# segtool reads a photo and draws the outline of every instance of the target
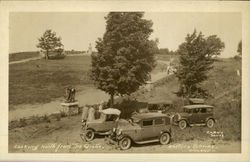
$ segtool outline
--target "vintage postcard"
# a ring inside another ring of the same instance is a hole
[[[250,160],[249,153],[248,105],[249,57],[249,18],[250,2],[178,2],[162,1],[128,2],[124,1],[116,2],[112,1],[60,2],[55,1],[21,2],[1,2],[1,57],[3,79],[1,85],[4,93],[1,102],[3,106],[1,124],[1,151],[2,155],[0,160],[21,160],[49,159],[50,155],[59,160],[95,160],[99,161],[122,160],[163,160],[167,158],[171,160],[203,160],[246,161]],[[96,156],[104,155],[102,158]]]

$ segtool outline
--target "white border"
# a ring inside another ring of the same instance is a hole
[[[137,1],[35,1],[13,1],[9,2],[5,1],[0,1],[0,59],[1,63],[0,74],[0,87],[2,94],[0,101],[1,105],[0,112],[0,160],[22,160],[56,160],[99,161],[164,161],[168,160],[175,161],[192,161],[196,160],[201,161],[250,161],[250,133],[249,129],[250,119],[249,114],[250,116],[249,83],[249,69],[250,52],[249,48],[250,42],[250,2],[216,1],[217,2],[206,1]],[[200,154],[194,153],[182,154],[178,153],[160,154],[119,154],[92,154],[36,154],[8,153],[8,52],[9,40],[8,36],[9,12],[19,12],[85,12],[130,11],[175,12],[242,12],[242,26],[243,58],[242,97],[242,153],[238,154],[222,154],[216,153]]]

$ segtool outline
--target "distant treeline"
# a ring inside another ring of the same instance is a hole
[[[63,52],[67,55],[68,54],[79,54],[86,53],[86,51],[82,51],[72,50],[66,50]]]
[[[158,50],[157,54],[162,55],[178,55],[177,51],[173,51],[168,49],[169,48],[162,48],[158,49]]]

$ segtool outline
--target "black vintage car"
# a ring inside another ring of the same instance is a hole
[[[176,114],[173,118],[173,123],[174,123],[180,127],[180,129],[184,129],[188,126],[206,126],[210,128],[212,128],[213,127],[216,120],[215,119],[213,112],[214,107],[209,105],[199,104],[195,104],[197,105],[189,105],[183,106],[183,111],[179,113]]]
[[[169,109],[173,108],[173,103],[171,102],[164,101],[166,102],[149,102],[147,108],[149,112],[159,112],[166,113]]]
[[[138,144],[142,144],[154,142],[159,142],[164,145],[169,144],[169,143],[171,139],[171,129],[170,118],[165,115],[166,114],[158,113],[152,113],[148,112],[150,113],[142,113],[134,114],[128,121],[118,125],[116,128],[113,128],[113,132],[110,136],[110,140],[114,143],[118,145],[122,150],[125,150],[130,148],[132,144],[132,142]]]

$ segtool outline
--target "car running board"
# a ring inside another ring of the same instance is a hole
[[[148,143],[157,142],[160,140],[158,139],[154,139],[156,140],[151,140],[139,142],[134,142],[137,144],[144,144]]]
[[[190,126],[205,126],[207,124],[203,123],[205,124],[190,124]]]
[[[99,132],[95,134],[104,135],[109,135],[111,133],[109,132]]]

